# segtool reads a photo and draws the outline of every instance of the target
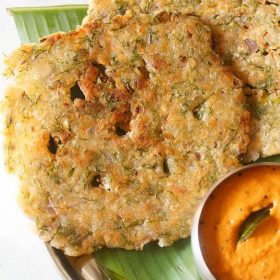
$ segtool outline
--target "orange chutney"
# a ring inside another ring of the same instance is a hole
[[[202,212],[199,225],[199,238],[203,256],[208,267],[215,277],[220,280],[257,280],[261,279],[276,280],[280,280],[280,171],[280,167],[270,166],[256,166],[231,176],[215,189],[208,199]],[[251,213],[265,207],[271,203],[273,204],[269,216],[260,223],[249,238],[242,242],[238,242],[241,225]]]

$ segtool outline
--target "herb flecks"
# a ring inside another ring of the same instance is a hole
[[[255,114],[256,118],[259,120],[261,120],[265,114],[266,115],[268,112],[267,107],[255,104],[253,105],[255,106],[251,106],[252,109]]]
[[[68,177],[72,177],[73,173],[74,173],[75,169],[73,166],[69,171],[68,173]]]

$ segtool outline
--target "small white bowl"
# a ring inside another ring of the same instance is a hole
[[[226,175],[221,179],[214,184],[208,192],[205,197],[200,204],[195,214],[192,226],[191,237],[191,243],[194,259],[199,273],[203,280],[216,280],[215,276],[211,272],[208,267],[204,259],[200,245],[199,236],[199,224],[201,216],[202,211],[206,202],[210,196],[213,191],[218,187],[226,180],[234,175],[239,172],[245,170],[252,168],[263,166],[275,166],[279,167],[280,163],[268,162],[263,162],[261,163],[257,163],[251,164],[241,167]]]

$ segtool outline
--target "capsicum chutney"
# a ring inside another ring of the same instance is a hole
[[[241,171],[231,176],[221,183],[212,193],[207,200],[202,211],[199,223],[199,239],[203,257],[208,267],[215,277],[220,280],[256,280],[261,279],[276,280],[280,280],[280,208],[279,204],[280,196],[280,166],[256,166],[251,168]],[[250,225],[251,235],[244,240],[239,240],[244,223],[252,214],[269,207],[269,215],[255,227]]]

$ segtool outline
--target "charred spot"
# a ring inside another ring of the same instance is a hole
[[[168,164],[167,159],[164,159],[163,164],[162,168],[163,166],[163,172],[167,174],[170,174],[170,170]]]
[[[269,1],[265,1],[265,5],[277,5],[274,3]]]
[[[141,89],[147,85],[147,81],[149,80],[150,76],[150,74],[146,67],[147,66],[142,66],[137,68],[139,72],[138,75],[138,76],[134,83],[134,87],[137,89]]]
[[[59,141],[55,141],[55,138],[50,135],[48,146],[47,146],[50,153],[52,154],[56,154],[57,152]]]
[[[98,187],[101,183],[101,175],[97,174],[98,175],[94,175],[91,181],[91,186],[94,187]]]
[[[268,53],[265,49],[262,53],[262,55],[267,56],[268,54]]]
[[[43,36],[45,37],[41,37],[39,40],[40,43],[45,42],[47,40],[47,36]]]
[[[245,162],[245,155],[243,154],[241,154],[237,156],[239,162],[241,163]]]
[[[236,88],[242,88],[243,86],[243,82],[241,80],[234,76],[233,83]]]
[[[131,86],[129,82],[124,82],[126,90],[130,93],[133,93],[134,91],[134,90]]]
[[[116,87],[115,82],[113,79],[106,74],[106,68],[103,64],[99,64],[95,63],[91,65],[98,69],[98,80],[96,80],[100,83],[110,84],[111,89]]]
[[[245,87],[252,89],[254,89],[256,88],[252,85],[248,83],[247,84],[246,82]]]
[[[132,116],[131,110],[129,104],[127,104],[126,108],[121,108],[123,109],[115,113],[116,120],[114,128],[116,134],[120,137],[125,136],[130,130],[130,124]]]
[[[142,107],[138,105],[135,110],[135,111],[138,115],[142,110]]]
[[[142,67],[138,67],[138,70],[141,72],[142,76],[145,80],[149,78],[149,74],[150,74],[146,67],[147,66],[140,66]]]
[[[97,79],[97,84],[105,83],[105,84],[110,81],[110,78],[104,74],[100,74],[99,72]]]
[[[121,137],[126,135],[128,131],[124,127],[121,123],[117,123],[115,126],[115,131],[118,136]]]
[[[182,56],[182,54],[179,58],[182,63],[185,63],[187,61],[187,57],[186,56]]]
[[[8,128],[12,125],[13,121],[13,120],[12,116],[9,116],[6,120],[6,128]]]
[[[233,64],[233,58],[232,54],[228,53],[227,52],[224,56],[224,60],[223,61],[225,65],[229,66]]]
[[[157,15],[154,19],[154,23],[156,24],[161,23],[166,23],[170,21],[171,19],[171,13],[165,12],[161,12],[161,13]]]
[[[195,152],[195,156],[197,160],[200,160],[201,158],[201,154],[199,152]]]
[[[201,120],[203,116],[203,114],[199,105],[198,107],[194,108],[192,112],[194,117],[199,120]]]
[[[80,88],[77,82],[76,82],[74,86],[70,89],[71,100],[74,101],[76,99],[80,99],[85,100],[85,96],[81,89]]]
[[[246,83],[243,88],[243,91],[246,97],[252,97],[254,93],[253,91],[255,88],[254,86],[248,83]]]

